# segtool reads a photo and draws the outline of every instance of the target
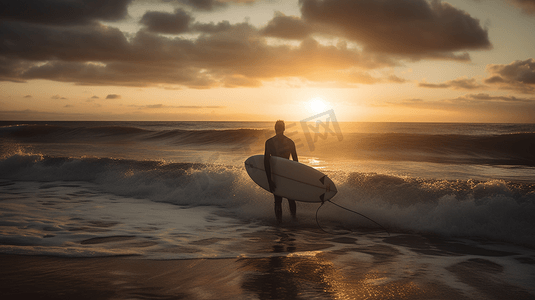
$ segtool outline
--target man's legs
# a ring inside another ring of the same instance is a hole
[[[289,206],[291,214],[293,220],[294,220],[298,219],[296,217],[296,204],[295,200],[292,200],[288,199]]]
[[[275,213],[278,224],[282,222],[282,197],[274,195],[275,201]]]

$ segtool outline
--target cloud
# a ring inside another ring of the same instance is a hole
[[[230,76],[226,76],[223,81],[223,86],[228,88],[241,87],[257,87],[262,86],[262,85],[261,81],[256,79],[238,75],[234,75]]]
[[[485,79],[485,83],[498,87],[499,89],[512,90],[526,94],[531,94],[535,93],[535,59],[531,58],[523,61],[517,60],[509,64],[491,64],[487,65],[487,70],[491,75]]]
[[[178,3],[184,4],[197,10],[208,11],[210,11],[219,8],[226,7],[227,5],[224,1],[210,0],[177,0]],[[238,2],[240,1],[235,1]]]
[[[419,99],[408,99],[398,102],[390,102],[386,105],[401,106],[405,106],[417,108],[461,111],[468,107],[481,107],[483,111],[485,105],[502,105],[505,107],[508,105],[513,105],[510,107],[519,106],[524,106],[529,107],[530,111],[535,111],[535,98],[521,98],[509,95],[510,96],[495,96],[485,93],[479,93],[477,94],[467,94],[451,99],[446,99],[435,101]]]
[[[470,60],[467,53],[455,53],[459,51],[487,49],[491,48],[487,30],[481,27],[479,21],[465,12],[454,7],[449,4],[438,1],[413,0],[407,1],[388,0],[382,1],[356,0],[300,0],[303,20],[312,23],[319,23],[332,28],[351,40],[363,45],[366,51],[377,52],[403,56],[414,59],[431,58],[462,60]]]
[[[31,62],[23,61],[24,60],[15,59],[4,57],[0,55],[0,81],[8,81],[20,83],[25,81],[20,78],[20,74],[33,65]],[[0,46],[0,53],[2,50]]]
[[[521,8],[522,8],[523,12],[527,14],[535,14],[535,0],[510,0],[513,4]]]
[[[409,80],[393,75],[389,75],[391,76],[388,76],[387,80],[390,82],[395,83],[404,83],[408,81]]]
[[[63,82],[72,82],[82,85],[101,85],[132,86],[139,87],[156,86],[164,84],[175,85],[181,85],[193,88],[200,87],[210,87],[215,86],[215,81],[210,78],[198,68],[181,68],[174,63],[170,62],[169,65],[153,64],[155,65],[124,62],[119,62],[109,63],[105,65],[96,65],[88,63],[53,61],[42,65],[36,65],[28,70],[20,76],[25,79],[45,79]]]
[[[476,32],[478,21],[446,4],[435,3],[431,5],[417,0],[398,3],[401,16],[389,15],[388,11],[394,8],[394,2],[384,1],[382,11],[385,16],[380,25],[368,20],[352,21],[346,16],[349,12],[336,10],[331,5],[338,3],[348,9],[358,9],[354,16],[378,11],[377,4],[357,5],[339,0],[318,1],[304,0],[302,6],[303,18],[276,13],[271,21],[263,28],[257,28],[246,22],[231,24],[227,21],[216,23],[193,22],[193,18],[183,10],[177,9],[174,13],[148,12],[140,19],[145,28],[134,34],[127,34],[116,28],[92,22],[66,23],[52,26],[48,23],[29,21],[21,17],[10,17],[8,21],[0,22],[0,35],[4,38],[0,51],[0,81],[23,82],[27,80],[42,79],[86,85],[134,86],[138,87],[157,86],[168,88],[187,87],[197,89],[220,87],[256,87],[270,81],[299,79],[311,83],[348,85],[387,82],[404,83],[404,79],[390,75],[371,75],[370,70],[379,70],[403,65],[399,57],[407,59],[437,58],[469,60],[468,54],[449,50],[471,48],[468,44],[457,43],[453,48],[438,46],[430,41],[420,41],[421,45],[398,45],[399,50],[385,51],[388,47],[393,48],[397,41],[383,41],[381,47],[375,39],[359,38],[357,29],[344,28],[345,25],[370,24],[384,28],[388,27],[395,31],[400,25],[404,35],[420,34],[433,35],[436,40],[446,39],[449,46],[452,41],[448,34],[469,34],[455,31],[440,30],[444,26],[435,25],[435,31],[431,29],[412,28],[406,24],[413,20],[415,25],[430,25],[421,20],[429,19],[446,23],[443,19],[460,21]],[[339,39],[339,43],[335,45],[325,45],[318,42],[318,34]],[[298,40],[299,44],[272,44],[267,37]],[[316,15],[312,5],[325,6],[327,15],[321,18]],[[363,43],[365,50],[348,45],[347,40]],[[413,8],[420,5],[422,11],[409,12],[405,6]],[[189,5],[202,5],[201,1],[188,1]],[[93,13],[90,17],[96,20],[103,16]],[[174,37],[165,36],[158,33],[173,33]],[[371,29],[370,34],[376,34],[378,29]],[[184,37],[180,33],[194,33]]]
[[[456,98],[458,100],[479,101],[483,101],[487,102],[491,101],[496,102],[507,102],[528,103],[535,104],[535,98],[520,98],[513,96],[492,96],[486,93],[480,93],[476,94],[467,94],[463,96]]]
[[[195,28],[214,32],[206,32],[193,40],[178,37],[170,38],[145,31],[140,31],[129,39],[116,29],[99,26],[86,26],[78,27],[79,32],[72,28],[36,28],[40,35],[50,38],[37,38],[37,44],[31,46],[32,39],[10,39],[11,46],[0,49],[0,55],[9,55],[13,65],[19,66],[6,73],[11,80],[46,79],[88,85],[148,86],[169,85],[178,85],[194,88],[253,86],[259,86],[262,81],[293,77],[312,78],[316,81],[323,77],[336,81],[335,74],[344,79],[352,68],[363,69],[371,69],[397,66],[397,62],[381,55],[365,54],[356,49],[349,49],[345,43],[340,43],[336,46],[325,46],[310,38],[303,40],[298,47],[283,45],[269,45],[256,28],[247,23],[241,23],[233,25],[223,22],[216,25],[207,23],[205,28],[196,23]],[[23,32],[28,25],[12,24],[0,26],[6,31],[6,26],[12,31],[18,30]],[[21,62],[16,65],[13,61]],[[87,43],[82,41],[93,40]]]
[[[32,98],[32,95],[26,95],[22,98]]]
[[[443,83],[434,84],[432,83],[428,83],[424,81],[419,83],[418,85],[419,87],[432,88],[441,88],[462,89],[466,89],[468,90],[484,88],[486,86],[478,83],[477,82],[475,78],[457,78],[459,79],[451,80],[447,81]]]
[[[4,43],[0,49],[0,56],[35,61],[59,60],[72,61],[102,61],[134,59],[132,46],[121,31],[117,29],[100,25],[92,25],[69,27],[53,27],[17,22],[0,22],[0,34]],[[20,65],[19,69],[26,66]]]
[[[55,95],[51,97],[51,99],[58,100],[65,100],[68,98],[57,95]]]
[[[0,19],[21,21],[33,23],[55,25],[82,24],[90,23],[96,20],[111,21],[115,21],[124,18],[127,14],[127,8],[132,0],[112,0],[100,1],[88,0],[66,1],[42,0],[18,0],[16,1],[2,1],[0,5]]]
[[[452,116],[456,116],[462,120],[471,120],[471,122],[517,122],[532,123],[535,112],[535,98],[520,98],[513,96],[495,96],[484,93],[468,94],[456,98],[439,100],[408,99],[398,102],[390,102],[384,106],[389,106],[409,108],[413,110],[419,109],[424,110],[428,110],[431,115],[432,111],[444,114],[453,113]]]
[[[22,119],[45,120],[86,121],[168,121],[208,121],[243,120],[252,121],[262,119],[263,115],[253,114],[234,114],[236,113],[224,114],[218,113],[214,114],[212,110],[208,111],[202,110],[194,110],[174,111],[168,112],[157,110],[151,110],[141,113],[138,111],[131,113],[118,112],[112,113],[101,112],[103,113],[75,113],[68,110],[57,111],[51,112],[30,110],[20,110],[4,111],[0,110],[0,119],[8,121],[9,120],[17,121]]]
[[[160,104],[155,104],[151,105],[129,105],[129,107],[134,107],[140,109],[216,109],[227,108],[224,106],[187,106],[181,105],[177,106]]]
[[[121,95],[115,94],[108,94],[106,97],[106,99],[121,99]]]
[[[228,7],[230,3],[234,2],[235,3],[240,3],[249,4],[254,2],[258,0],[173,0],[163,0],[163,2],[175,2],[193,8],[194,10],[205,11],[210,11],[214,10]]]
[[[459,78],[441,83],[428,83],[423,81],[418,84],[419,87],[430,88],[439,88],[462,89],[468,90],[481,89],[487,89],[492,88],[500,90],[511,90],[519,93],[528,94],[535,94],[535,59],[531,58],[526,60],[518,60],[508,64],[491,64],[487,65],[486,69],[489,74],[489,76],[483,80],[484,84],[477,82],[476,78]]]
[[[378,77],[370,74],[371,73],[355,70],[351,72],[345,72],[345,76],[341,76],[338,72],[334,72],[332,78],[329,80],[347,84],[347,88],[353,86],[356,84],[368,84],[391,83],[403,83],[408,81],[404,79],[393,75],[387,76],[382,75]],[[318,81],[325,81],[326,76],[319,76]]]
[[[177,9],[174,14],[165,13],[165,12],[150,11],[144,14],[140,22],[146,26],[147,30],[153,32],[169,34],[177,34],[187,32],[189,29],[189,25],[193,18],[186,12],[181,9]]]
[[[227,21],[223,21],[216,24],[212,22],[208,23],[202,23],[198,22],[191,25],[189,29],[193,32],[214,33],[216,33],[223,32],[231,29],[232,25]]]
[[[86,100],[86,102],[90,103],[94,103],[96,99],[99,99],[99,97],[95,95],[91,97]]]
[[[266,36],[281,38],[286,39],[296,39],[301,40],[309,36],[314,30],[306,23],[298,17],[290,16],[286,16],[280,12],[276,12],[274,18],[259,32]]]

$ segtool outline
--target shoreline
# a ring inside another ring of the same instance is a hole
[[[522,299],[535,299],[535,294],[504,280],[504,267],[484,257],[466,256],[440,270],[435,270],[436,266],[426,270],[419,264],[411,267],[411,258],[407,258],[396,250],[385,245],[361,248],[347,248],[329,252],[317,251],[287,253],[283,256],[256,258],[237,258],[154,260],[136,256],[82,258],[24,255],[0,254],[0,289],[3,299],[134,299],[361,299]],[[400,254],[403,258],[392,270],[392,264]],[[371,254],[372,260],[363,259],[362,254]],[[523,264],[532,266],[535,260],[526,260]],[[443,276],[435,277],[430,275],[436,273],[447,272]]]

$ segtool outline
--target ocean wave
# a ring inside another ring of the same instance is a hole
[[[71,127],[55,125],[41,124],[23,124],[21,125],[0,127],[0,137],[28,142],[33,142],[54,143],[80,141],[94,141],[95,138],[123,138],[150,133],[150,131],[133,127],[121,126],[78,127]]]
[[[330,135],[305,134],[295,131],[286,133],[296,142],[298,153],[308,156],[327,157],[336,157],[348,159],[405,161],[421,161],[437,163],[535,166],[535,132],[522,132],[487,135],[453,134],[396,133],[345,133],[342,140]],[[274,133],[265,129],[161,129],[157,130],[149,126],[141,127],[122,125],[104,125],[96,123],[90,126],[71,126],[39,124],[30,124],[0,127],[0,139],[27,144],[67,144],[71,143],[96,145],[101,144],[126,144],[130,145],[141,144],[156,147],[162,146],[214,151],[224,151],[236,149],[255,149],[263,152],[263,143]]]
[[[198,145],[209,144],[237,144],[257,141],[262,134],[262,130],[252,129],[237,129],[215,130],[176,130],[168,130],[154,133],[146,139],[150,140],[165,140],[169,141],[174,145],[194,144]]]
[[[388,133],[390,134],[359,134],[353,136],[355,153],[361,157],[375,159],[421,161],[444,163],[494,164],[535,166],[535,133],[520,133],[496,135],[441,135]]]
[[[501,180],[439,180],[371,173],[333,171],[328,173],[337,186],[339,192],[333,201],[348,208],[362,213],[378,222],[393,232],[410,232],[427,233],[458,237],[471,237],[510,242],[535,246],[535,184],[513,182]],[[142,161],[105,158],[81,158],[49,157],[37,154],[18,153],[0,159],[0,178],[4,180],[16,180],[45,182],[62,181],[86,181],[96,184],[102,191],[117,195],[184,206],[215,206],[240,219],[269,220],[274,219],[272,196],[257,186],[247,175],[244,169],[240,167],[211,164],[168,163],[157,161]],[[376,228],[376,225],[363,218],[342,210],[328,203],[319,211],[319,221],[326,226],[342,227],[351,230],[366,228]],[[298,214],[301,223],[314,227],[317,204],[298,203]]]
[[[43,124],[20,124],[22,125],[0,127],[0,137],[23,142],[56,143],[107,143],[111,142],[116,143],[123,141],[134,142],[165,142],[171,145],[185,145],[189,144],[202,145],[247,143],[248,142],[256,141],[258,137],[263,135],[263,131],[256,129],[234,129],[212,130],[186,130],[182,129],[168,130],[150,130],[136,127],[124,126],[105,126],[83,127],[73,127]]]

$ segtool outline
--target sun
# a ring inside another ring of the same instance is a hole
[[[307,104],[307,107],[310,112],[317,114],[325,111],[328,109],[328,105],[326,103],[322,98],[318,97],[312,99],[310,99]]]

